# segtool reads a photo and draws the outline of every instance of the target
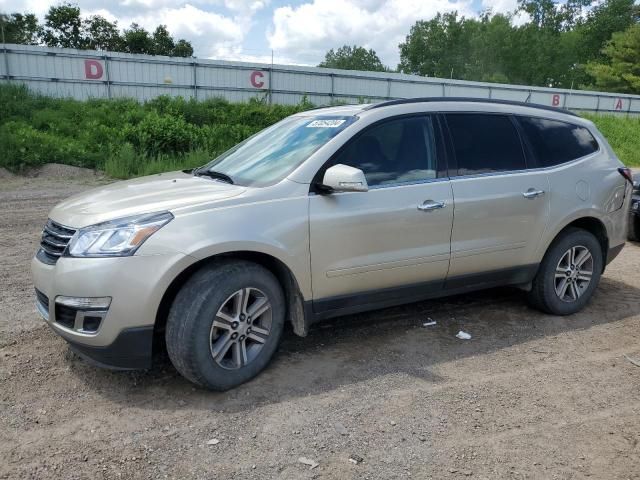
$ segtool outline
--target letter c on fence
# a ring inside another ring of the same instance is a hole
[[[103,69],[102,65],[99,61],[95,60],[88,60],[88,59],[84,61],[85,71],[85,79],[98,79],[102,78],[103,74]]]
[[[560,104],[560,95],[558,94],[554,94],[552,97],[552,106],[559,106]]]
[[[250,76],[250,81],[252,86],[256,88],[263,88],[265,82],[261,80],[264,76],[263,72],[259,71],[253,71]]]

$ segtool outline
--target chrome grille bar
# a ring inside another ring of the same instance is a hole
[[[75,233],[75,229],[64,226],[49,219],[48,220],[42,231],[42,236],[40,244],[40,248],[37,254],[38,258],[45,263],[54,265],[63,254],[70,240]]]

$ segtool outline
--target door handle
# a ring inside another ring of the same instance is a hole
[[[538,190],[533,188],[529,188],[527,191],[522,193],[523,196],[528,199],[532,199],[545,194],[545,190]]]
[[[417,209],[421,211],[431,211],[444,208],[447,204],[443,201],[441,202],[430,200],[426,200],[421,204],[417,206]]]

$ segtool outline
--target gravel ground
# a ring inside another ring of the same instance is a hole
[[[93,368],[68,351],[65,343],[42,324],[35,312],[28,267],[49,209],[61,199],[96,184],[95,177],[64,181],[41,177],[29,179],[7,178],[0,187],[0,246],[4,253],[0,273],[0,478],[169,478],[396,479],[519,478],[568,479],[640,479],[640,368],[625,358],[640,359],[640,246],[631,243],[609,267],[591,304],[582,313],[566,318],[549,317],[526,307],[521,291],[499,289],[342,318],[314,328],[304,340],[288,332],[273,363],[260,377],[228,393],[212,393],[195,388],[178,375],[166,358],[159,358],[151,372],[117,373]],[[454,338],[460,328],[473,336],[468,342]],[[299,461],[301,456],[319,464],[314,468]],[[428,317],[437,321],[436,326],[422,327]]]

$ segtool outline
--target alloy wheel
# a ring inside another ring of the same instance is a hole
[[[259,289],[248,287],[237,291],[227,298],[217,312],[212,324],[210,332],[210,347],[211,355],[218,365],[226,369],[239,369],[252,362],[258,355],[264,346],[270,334],[272,319],[271,303],[266,295]]]
[[[593,268],[594,264],[592,255],[588,248],[579,245],[572,247],[565,252],[560,259],[556,268],[554,280],[555,292],[560,299],[565,302],[575,302],[580,298],[590,285],[593,274]]]

